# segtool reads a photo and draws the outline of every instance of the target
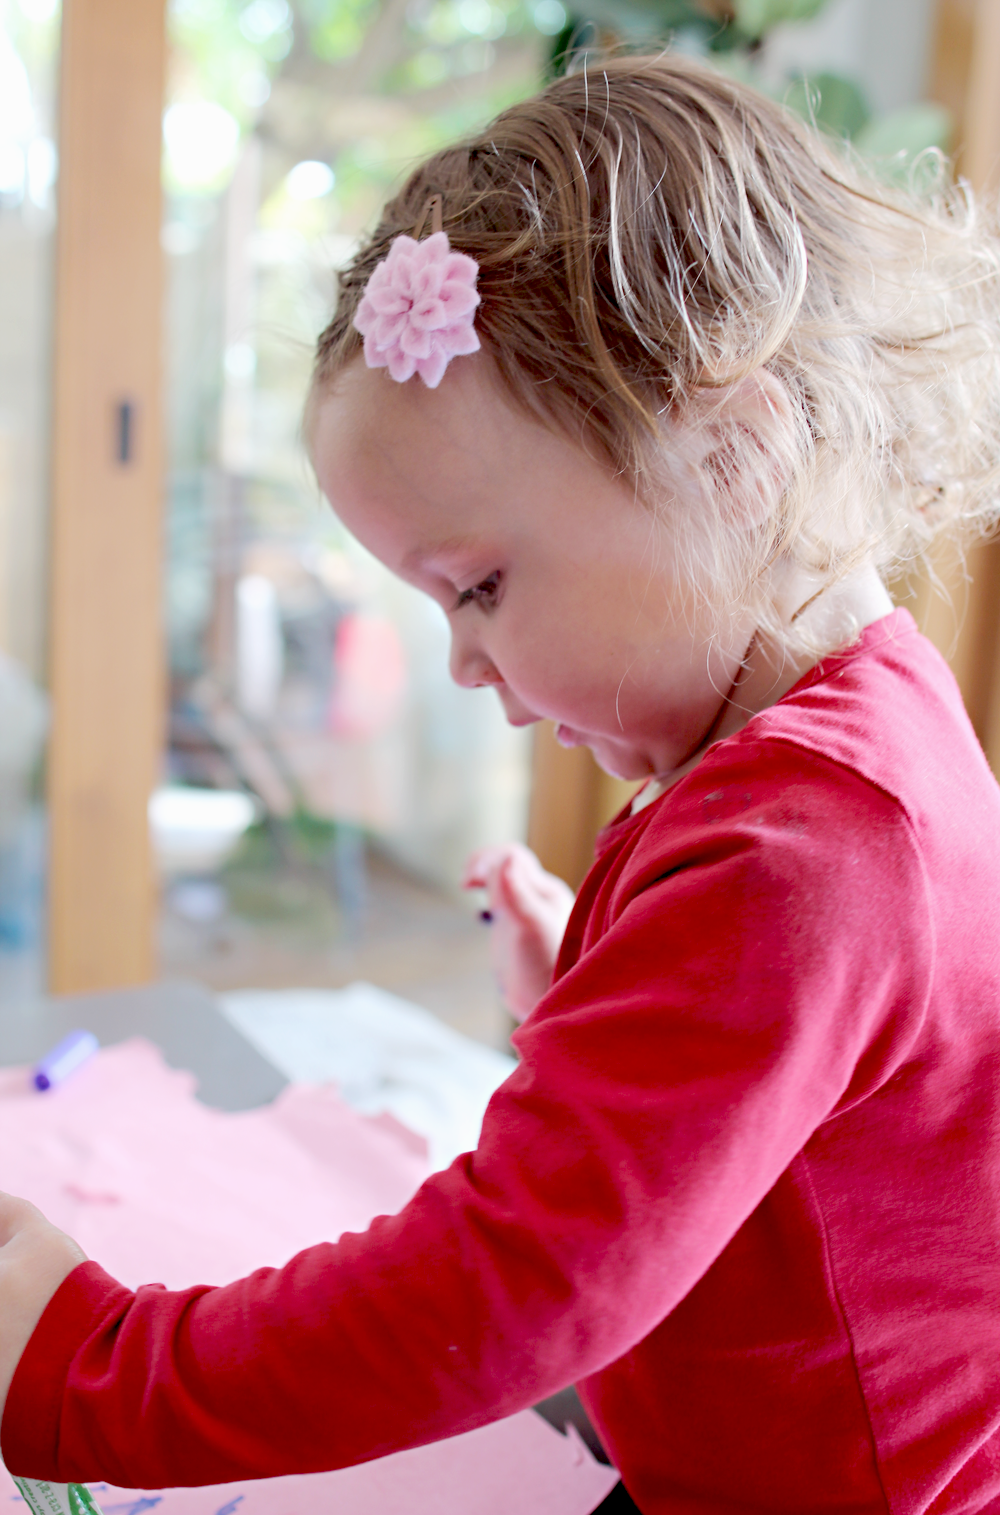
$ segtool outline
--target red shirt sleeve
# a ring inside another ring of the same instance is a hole
[[[12,1472],[63,1481],[100,1478],[127,1488],[206,1483],[339,1467],[461,1432],[518,1410],[621,1357],[651,1331],[701,1277],[823,1120],[891,1075],[910,1045],[926,1002],[931,945],[921,865],[905,817],[894,802],[852,773],[820,760],[822,782],[803,781],[803,758],[777,752],[770,785],[750,810],[704,818],[696,795],[665,829],[648,828],[625,869],[605,882],[605,931],[558,981],[516,1037],[523,1062],[490,1103],[479,1148],[430,1178],[401,1213],[224,1287],[129,1292],[90,1262],[76,1269],[53,1298],[17,1368],[2,1425],[3,1454]]]

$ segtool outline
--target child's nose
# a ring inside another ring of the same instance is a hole
[[[461,687],[473,688],[502,683],[502,677],[486,653],[469,640],[453,633],[449,665],[452,679]]]

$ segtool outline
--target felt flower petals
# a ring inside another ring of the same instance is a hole
[[[403,383],[417,372],[429,388],[437,388],[452,357],[477,352],[481,343],[472,323],[480,298],[475,288],[479,269],[473,257],[451,251],[448,235],[442,230],[419,242],[406,235],[396,236],[387,255],[372,272],[354,318],[354,326],[364,338],[364,354],[368,367],[387,367],[392,378]]]

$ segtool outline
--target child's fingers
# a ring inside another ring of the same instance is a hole
[[[534,872],[520,855],[514,853],[504,858],[496,873],[494,889],[497,903],[520,923],[526,925],[534,925],[538,917],[539,896]]]
[[[567,913],[571,909],[575,899],[574,893],[562,879],[546,871],[534,853],[522,845],[514,844],[509,851],[502,865],[516,884],[520,896],[526,907],[530,904],[536,910],[541,905],[548,914],[553,907],[560,913]]]
[[[549,904],[568,914],[572,909],[576,898],[574,892],[564,880],[554,875],[546,873],[543,877],[543,881],[539,886],[540,892]]]
[[[506,911],[516,920],[525,925],[535,925],[543,918],[558,918],[563,926],[574,903],[573,891],[562,880],[546,871],[535,854],[522,843],[513,842],[481,848],[469,858],[461,879],[463,889],[479,888],[487,890],[489,909]]]
[[[477,850],[467,861],[461,880],[462,888],[491,888],[498,873],[508,860],[515,859],[529,872],[534,871],[541,879],[546,876],[535,854],[523,844],[516,842],[491,845]]]
[[[512,877],[511,859],[504,859],[503,863],[496,871],[493,890],[491,892],[491,901],[517,919],[523,919],[523,905],[521,893]]]
[[[493,845],[479,849],[470,856],[466,863],[461,879],[461,887],[465,889],[478,888],[489,888],[490,876],[496,872],[509,850],[507,845]]]

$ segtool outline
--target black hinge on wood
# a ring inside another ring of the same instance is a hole
[[[135,444],[135,417],[136,408],[132,401],[122,400],[117,404],[115,414],[115,460],[122,465],[128,465],[134,460]]]

